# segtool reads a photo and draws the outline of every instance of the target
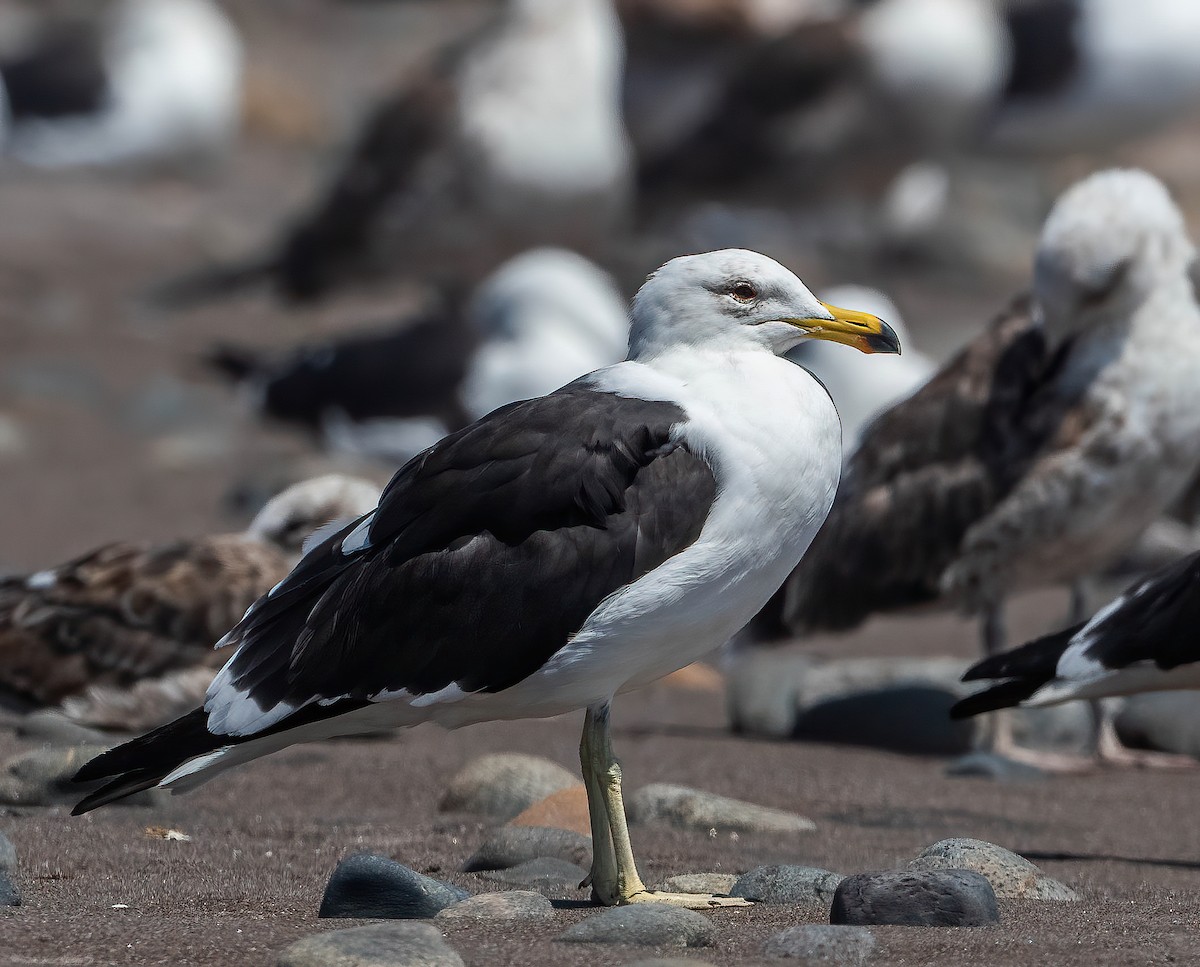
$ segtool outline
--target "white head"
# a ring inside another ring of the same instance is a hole
[[[731,352],[758,349],[780,356],[807,338],[824,339],[853,346],[863,352],[900,352],[899,342],[890,326],[875,316],[823,304],[793,273],[772,259],[749,250],[729,249],[673,259],[649,277],[634,299],[631,320],[629,357],[636,360],[679,345],[702,345]]]
[[[359,517],[377,506],[381,490],[377,485],[365,480],[340,474],[328,474],[296,483],[275,496],[264,505],[246,530],[248,536],[276,545],[287,551],[299,553],[306,538],[314,531],[332,521],[347,520]]]
[[[1034,294],[1052,341],[1076,332],[1115,325],[1124,326],[1148,298],[1165,287],[1189,285],[1188,268],[1196,255],[1182,215],[1162,183],[1142,170],[1132,169],[1099,172],[1075,184],[1060,197],[1045,223],[1037,251],[1034,273]]]

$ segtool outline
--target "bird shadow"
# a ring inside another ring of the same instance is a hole
[[[1032,861],[1117,862],[1181,869],[1200,870],[1200,860],[1140,857],[1105,853],[1088,853],[1065,851],[1033,851],[1020,851],[1020,855]]]

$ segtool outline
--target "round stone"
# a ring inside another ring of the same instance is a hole
[[[845,878],[836,890],[830,913],[830,923],[861,926],[880,925],[968,927],[999,923],[999,913],[995,894],[988,880],[977,872],[966,870],[909,871],[905,870],[858,874]]]
[[[545,857],[560,860],[580,866],[589,866],[591,861],[591,839],[571,830],[528,826],[503,826],[494,831],[461,868],[466,872],[507,869],[532,860]]]
[[[961,869],[972,870],[987,878],[997,897],[1062,901],[1076,901],[1080,898],[1075,891],[1063,883],[1048,876],[1038,867],[1020,855],[991,843],[967,838],[952,838],[940,841],[927,848],[909,864],[909,869],[920,870]]]
[[[609,909],[589,917],[573,925],[558,938],[565,942],[687,947],[711,946],[716,942],[717,934],[715,926],[709,919],[694,911],[661,903],[640,903]]]
[[[548,898],[539,893],[530,891],[506,891],[482,894],[470,897],[440,911],[435,918],[439,920],[487,921],[543,920],[553,919],[556,913]]]
[[[787,811],[766,807],[682,786],[661,783],[646,786],[634,793],[626,803],[630,823],[662,822],[681,829],[704,831],[710,830],[783,834],[813,831],[815,827],[811,820]]]
[[[444,941],[439,930],[427,923],[392,923],[368,925],[318,934],[300,939],[283,950],[277,961],[278,967],[465,967],[462,958]]]
[[[764,946],[764,952],[768,957],[796,959],[815,965],[825,964],[857,967],[866,963],[875,951],[876,939],[866,927],[816,924],[805,924],[786,929],[770,937]]]
[[[791,904],[818,907],[824,911],[828,910],[838,886],[845,876],[825,869],[792,865],[760,866],[739,878],[730,891],[732,895],[763,903],[778,904]]]
[[[328,882],[318,915],[324,918],[362,918],[413,919],[433,917],[442,909],[468,897],[467,891],[421,874],[386,857],[370,854],[358,854],[346,858],[336,867]]]
[[[579,778],[558,764],[547,759],[531,755],[503,753],[483,756],[470,763],[453,778],[439,805],[443,811],[457,811],[481,814],[507,821],[550,794],[577,784]]]

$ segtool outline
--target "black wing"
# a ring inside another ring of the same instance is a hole
[[[524,679],[566,644],[604,597],[653,569],[697,539],[717,489],[710,467],[698,456],[671,438],[671,428],[686,417],[676,405],[625,398],[597,391],[580,381],[546,397],[507,406],[448,438],[400,470],[383,494],[377,512],[335,535],[303,559],[283,584],[256,604],[228,638],[242,647],[229,666],[231,686],[264,711],[282,702],[296,708],[315,699],[364,698],[386,689],[425,694],[455,683],[465,691],[498,691]]]

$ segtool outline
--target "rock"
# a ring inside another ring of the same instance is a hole
[[[346,858],[337,865],[327,885],[318,913],[322,918],[366,918],[411,919],[432,917],[445,908],[466,898],[470,894],[460,888],[423,875],[386,857],[372,854],[357,854]]]
[[[625,967],[716,967],[708,961],[701,961],[693,958],[677,957],[654,957],[635,961],[630,963]]]
[[[734,874],[714,873],[696,873],[675,875],[663,881],[656,889],[667,892],[724,895],[728,895],[739,878]]]
[[[1200,757],[1200,713],[1193,693],[1181,691],[1142,694],[1129,697],[1115,719],[1115,723],[1119,738],[1130,747],[1190,755]]]
[[[927,848],[909,864],[909,869],[920,870],[956,869],[973,870],[987,878],[997,897],[1062,901],[1076,901],[1080,899],[1076,892],[1064,884],[1046,875],[1043,871],[1020,855],[988,842],[965,838],[953,838],[940,841]]]
[[[668,784],[656,783],[639,789],[626,803],[630,823],[664,822],[681,829],[771,833],[792,833],[813,831],[816,827],[811,820],[793,813],[749,803],[686,787]]]
[[[1018,762],[990,752],[973,752],[956,759],[947,764],[944,771],[947,776],[969,778],[988,778],[998,781],[1027,781],[1045,778],[1046,773],[1036,767],[1026,763]]]
[[[511,826],[539,826],[571,830],[590,838],[591,833],[590,818],[586,790],[582,782],[554,793],[535,803],[527,808],[510,821]]]
[[[0,872],[15,871],[18,864],[18,859],[15,847],[5,834],[0,831]]]
[[[525,862],[509,868],[487,873],[487,879],[516,887],[526,887],[543,890],[576,890],[587,875],[587,868],[559,859],[543,857]]]
[[[982,874],[967,870],[935,870],[930,871],[890,871],[858,874],[845,878],[836,890],[830,914],[830,923],[862,926],[875,925],[927,926],[982,926],[1000,922],[995,892]]]
[[[717,937],[716,928],[710,920],[694,911],[659,903],[640,903],[622,907],[615,907],[589,917],[572,925],[558,939],[568,942],[624,944],[650,946],[701,947],[715,944]]]
[[[591,861],[591,839],[571,830],[525,826],[505,826],[496,829],[462,867],[464,872],[498,870],[507,869],[538,858],[551,858],[582,866],[589,866]]]
[[[392,922],[336,930],[303,938],[290,945],[282,951],[277,962],[278,967],[464,967],[464,961],[443,939],[439,930],[431,924]]]
[[[876,938],[866,927],[854,926],[815,924],[805,924],[788,928],[770,937],[764,946],[764,953],[770,957],[802,960],[809,964],[830,964],[856,967],[867,963],[876,949]]]
[[[544,758],[520,754],[502,753],[483,756],[470,763],[453,778],[439,805],[440,810],[477,813],[503,820],[511,819],[536,802],[557,791],[578,784],[578,778],[556,763]]]
[[[841,874],[822,869],[793,865],[760,866],[740,877],[730,891],[731,895],[741,897],[758,902],[776,904],[797,904],[819,907],[824,911],[828,910],[838,886],[845,877]]]
[[[105,780],[84,784],[76,784],[71,779],[81,766],[108,749],[102,745],[82,745],[69,747],[47,747],[24,752],[8,760],[0,777],[0,804],[35,806],[75,803],[87,792],[99,787]],[[127,805],[148,805],[163,803],[167,794],[165,790],[149,789],[118,802]]]
[[[56,709],[47,709],[34,710],[22,718],[17,727],[17,735],[56,745],[89,745],[99,747],[106,747],[112,742],[112,737],[100,731],[80,724]]]
[[[472,896],[440,911],[435,918],[441,920],[491,921],[496,920],[546,920],[555,918],[555,911],[549,900],[540,893],[529,891],[505,891]]]
[[[22,903],[20,893],[16,885],[10,877],[8,872],[0,870],[0,907],[18,906]]]

